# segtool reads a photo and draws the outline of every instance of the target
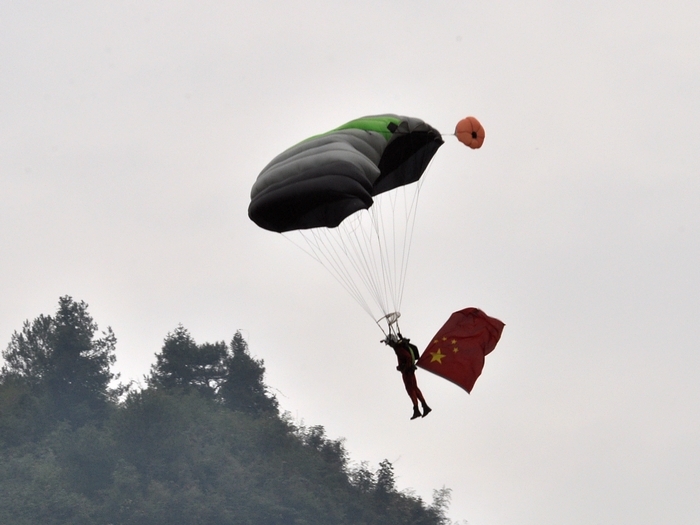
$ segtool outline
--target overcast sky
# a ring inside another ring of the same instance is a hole
[[[145,1],[135,2],[46,1],[2,2],[0,15],[0,347],[29,319],[55,312],[62,294],[86,301],[100,328],[112,327],[118,338],[116,367],[124,380],[142,380],[167,334],[182,323],[199,343],[229,340],[238,329],[267,367],[267,382],[298,423],[324,425],[330,438],[344,437],[352,458],[375,466],[385,457],[394,464],[399,485],[427,499],[443,484],[454,491],[450,517],[477,525],[700,524],[700,154],[700,3],[688,1],[484,2],[458,1],[291,2]],[[257,228],[247,217],[250,187],[271,158],[300,140],[360,116],[389,112],[419,117],[447,135],[465,115],[476,115],[488,133],[482,150],[470,151],[449,136],[429,168],[422,190],[402,308],[401,329],[422,348],[453,311],[474,305],[507,325],[471,395],[421,370],[417,381],[434,410],[428,418],[410,421],[411,408],[391,353],[373,321],[321,266],[283,237]]]

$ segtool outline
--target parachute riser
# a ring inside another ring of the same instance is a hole
[[[400,312],[392,312],[382,317],[376,321],[377,325],[383,333],[385,337],[385,339],[391,335],[399,337],[398,336],[400,333],[400,328],[398,322],[400,316]],[[382,323],[383,320],[386,324],[386,331]]]

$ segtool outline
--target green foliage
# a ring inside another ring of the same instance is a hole
[[[116,338],[109,327],[100,339],[95,337],[98,327],[87,311],[87,303],[75,302],[69,295],[59,298],[59,309],[54,317],[41,315],[31,323],[25,322],[22,331],[14,333],[7,348],[2,354],[6,364],[0,372],[0,382],[23,383],[31,388],[36,397],[43,397],[51,406],[49,412],[56,421],[69,420],[81,425],[90,419],[106,412],[110,398],[109,384],[115,377],[110,368],[115,361]]]
[[[34,525],[38,524],[57,525],[69,524],[74,525],[91,524],[96,509],[87,497],[73,490],[63,479],[63,470],[50,450],[38,446],[33,452],[16,456],[4,454],[0,463],[0,523],[19,525]]]
[[[274,396],[268,395],[268,389],[264,383],[264,376],[265,370],[263,361],[250,356],[247,343],[239,332],[235,333],[230,346],[231,350],[225,361],[226,375],[221,387],[221,397],[226,406],[233,410],[238,410],[256,415],[273,414],[278,414],[278,403]]]
[[[279,415],[277,401],[266,392],[263,361],[251,357],[241,333],[236,333],[229,348],[223,343],[197,345],[183,326],[167,336],[145,389],[131,391],[120,401],[107,390],[115,340],[110,331],[101,339],[94,339],[96,328],[84,305],[63,297],[56,317],[40,317],[11,338],[0,380],[0,523],[31,524],[193,525],[197,524],[294,525],[338,524],[387,525],[397,524],[444,525],[450,490],[436,491],[432,507],[424,504],[421,499],[397,490],[392,464],[385,459],[374,472],[365,462],[353,468],[342,440],[328,439],[323,426],[302,427],[291,424],[288,415]],[[50,416],[58,405],[64,414],[60,419]]]
[[[396,491],[395,481],[395,477],[392,464],[387,460],[383,460],[379,465],[379,469],[377,473],[376,490],[378,495],[383,496],[381,495],[391,494]]]
[[[230,409],[260,416],[265,415],[276,415],[278,411],[278,404],[274,396],[269,395],[264,380],[264,362],[250,356],[247,344],[239,332],[235,334],[229,348],[224,342],[197,344],[185,328],[180,326],[166,337],[161,352],[156,355],[156,361],[147,380],[149,386],[159,389],[178,390],[185,392],[196,391],[207,398],[219,401]]]
[[[33,441],[46,432],[47,422],[50,418],[51,403],[47,400],[45,395],[38,394],[37,389],[16,378],[5,378],[0,384],[0,448],[7,446],[16,446]]]
[[[210,399],[215,397],[225,377],[225,369],[224,364],[227,357],[227,349],[224,343],[197,345],[187,330],[180,325],[174,332],[167,335],[160,354],[156,354],[156,362],[153,366],[148,382],[151,386],[171,389],[178,388],[185,390],[194,389]]]
[[[433,491],[433,501],[431,505],[431,508],[439,519],[439,523],[443,525],[448,525],[451,523],[447,516],[447,513],[451,499],[451,489],[447,488],[443,486],[441,489],[437,489]]]

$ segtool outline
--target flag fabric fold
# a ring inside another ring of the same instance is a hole
[[[500,339],[504,323],[497,319],[490,317],[477,308],[467,308],[453,313],[448,320],[436,334],[417,362],[417,366],[431,372],[456,384],[470,393],[476,380],[480,375],[484,366],[485,356],[493,350]]]

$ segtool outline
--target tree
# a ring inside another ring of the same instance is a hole
[[[352,483],[363,494],[367,494],[374,490],[375,484],[375,477],[373,472],[369,469],[366,461],[362,461],[359,466],[349,472],[349,476]]]
[[[161,352],[156,355],[156,361],[147,380],[151,387],[188,392],[194,390],[210,399],[216,399],[232,410],[245,412],[254,415],[277,414],[278,404],[276,399],[268,394],[264,379],[265,370],[263,361],[250,356],[247,343],[239,332],[235,334],[229,348],[224,342],[197,344],[188,331],[181,324],[176,330],[166,336]]]
[[[389,460],[386,459],[379,463],[379,468],[376,475],[376,492],[381,496],[396,493],[395,477],[393,465]]]
[[[226,376],[221,388],[221,396],[225,405],[232,409],[241,411],[256,415],[273,414],[278,414],[278,403],[275,397],[268,394],[268,390],[264,382],[265,369],[263,360],[257,359],[250,356],[247,343],[238,330],[231,341],[231,352],[226,359]]]
[[[0,372],[0,382],[19,381],[46,395],[52,405],[52,413],[55,418],[69,420],[79,424],[105,411],[111,398],[109,383],[117,377],[109,370],[116,360],[115,355],[116,338],[110,327],[100,338],[94,337],[99,328],[88,312],[88,306],[84,301],[76,302],[69,295],[59,298],[59,306],[55,317],[41,315],[31,323],[26,321],[21,332],[14,332],[7,348],[2,354],[6,364]]]
[[[149,379],[150,386],[110,403],[108,386],[114,341],[111,331],[100,340],[93,337],[97,327],[87,313],[87,305],[63,297],[55,317],[42,316],[14,335],[5,355],[7,363],[0,373],[0,523],[85,524],[99,523],[144,524],[259,523],[281,525],[289,523],[355,525],[438,525],[447,523],[448,488],[437,491],[430,507],[409,492],[398,492],[392,463],[385,459],[374,473],[363,462],[359,469],[351,469],[342,439],[328,439],[323,426],[295,427],[287,415],[279,415],[276,400],[266,392],[263,361],[251,357],[243,337],[237,332],[229,347],[223,343],[197,345],[183,327],[168,335]],[[105,419],[92,419],[76,425],[76,410],[87,405],[85,400],[69,406],[69,418],[56,422],[52,395],[62,395],[61,407],[74,393],[88,389],[111,407]],[[92,367],[83,362],[92,357]]]
[[[433,490],[433,501],[430,507],[435,514],[440,524],[449,525],[450,521],[447,514],[451,500],[451,489],[447,488],[443,486],[442,488]]]
[[[45,395],[37,395],[31,386],[16,378],[7,378],[0,382],[0,448],[8,446],[16,446],[28,441],[32,441],[44,434],[47,428],[47,423],[51,421],[50,415],[51,409]]]
[[[198,346],[189,333],[183,326],[179,325],[174,332],[167,335],[160,353],[156,355],[156,363],[152,368],[148,382],[151,386],[171,389],[178,388],[185,390],[195,389],[208,398],[214,398],[217,394],[226,374],[225,363],[228,353],[225,343],[206,343]]]

